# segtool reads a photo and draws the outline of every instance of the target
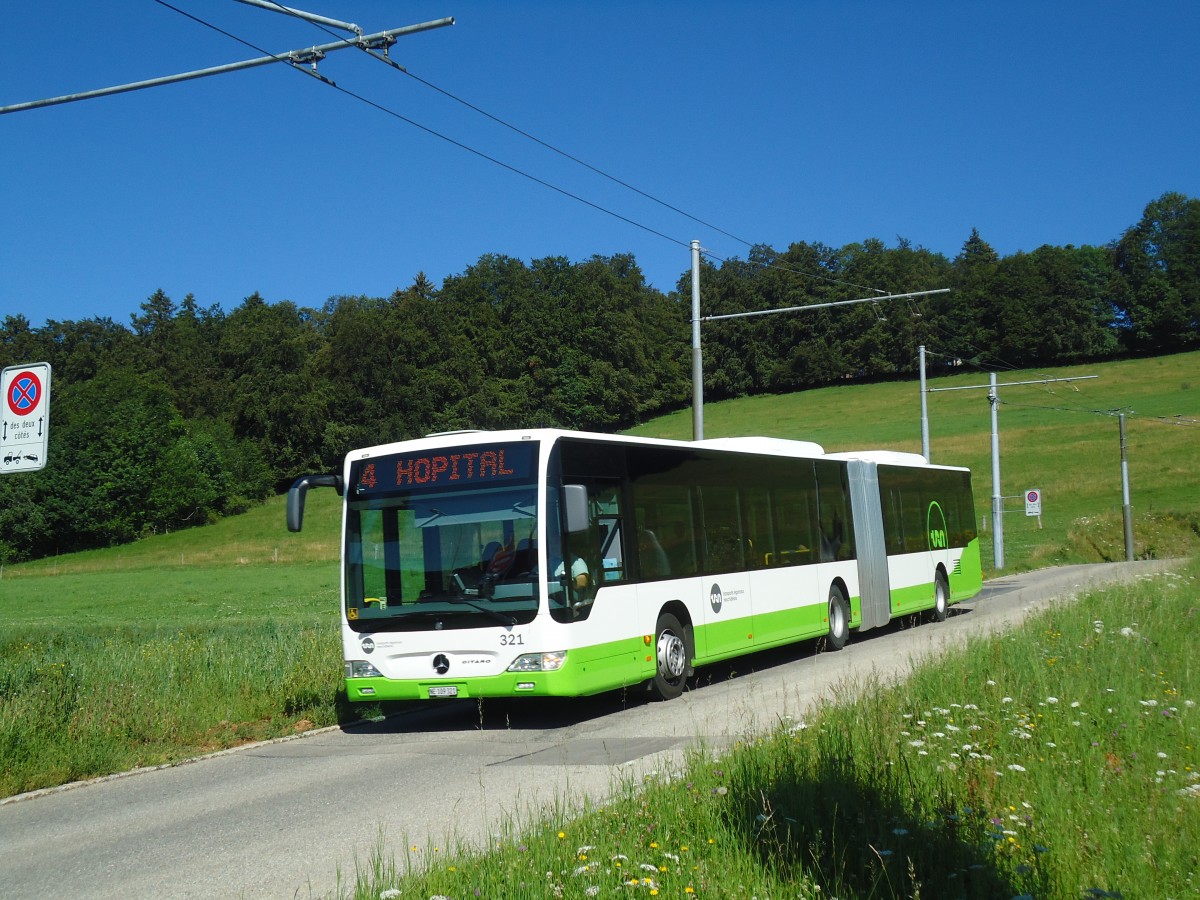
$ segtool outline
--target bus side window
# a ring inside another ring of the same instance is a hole
[[[771,493],[777,543],[779,550],[779,565],[803,565],[817,562],[820,543],[816,514],[817,498],[816,486],[810,463],[806,467],[805,477],[797,478],[794,483],[774,489]]]
[[[819,495],[818,504],[822,561],[846,560],[854,557],[853,526],[847,501],[849,492],[845,463],[821,460],[815,463]]]
[[[775,564],[776,556],[774,545],[774,536],[771,526],[771,510],[769,493],[766,488],[754,486],[746,489],[744,493],[746,512],[746,538],[747,546],[746,567],[753,569]]]
[[[738,491],[736,487],[714,486],[705,486],[700,489],[701,503],[704,519],[705,553],[705,573],[716,573],[738,571],[745,568],[745,544],[742,538]]]
[[[666,560],[666,572],[655,575],[644,557],[639,560],[642,577],[648,579],[660,577],[684,577],[697,574],[696,556],[694,544],[690,491],[687,486],[649,484],[644,482],[634,486],[635,519],[639,532],[649,532],[653,534]]]

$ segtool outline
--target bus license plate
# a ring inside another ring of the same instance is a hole
[[[453,684],[448,686],[432,686],[429,688],[428,695],[431,698],[437,698],[456,697],[458,693],[458,687]]]

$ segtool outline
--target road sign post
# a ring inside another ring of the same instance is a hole
[[[49,411],[51,368],[49,362],[7,367],[0,374],[0,448],[0,474],[38,471],[45,467],[48,455]]]

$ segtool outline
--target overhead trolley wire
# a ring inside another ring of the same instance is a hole
[[[409,77],[424,86],[560,156],[622,187],[689,220],[751,248],[759,245],[688,212],[625,181],[550,143],[440,86],[414,73],[407,67],[369,47],[358,44],[358,48],[368,55]],[[679,246],[690,247],[690,243],[666,235],[654,229],[622,216],[497,160],[429,129],[400,115],[399,118],[467,150],[596,209],[665,239]],[[868,287],[829,276],[819,275],[777,263],[764,263],[761,268],[783,271],[813,279],[881,294],[889,293],[882,289]],[[268,3],[282,13],[295,15],[295,12],[276,0],[264,0],[260,5],[265,7]],[[706,256],[723,264],[731,261],[707,250],[702,250]],[[332,36],[338,36],[322,23],[309,20],[314,27]]]
[[[684,248],[690,247],[690,243],[673,237],[569,191],[418,122],[314,72],[301,68],[288,59],[265,51],[248,41],[177,7],[163,0],[153,1],[250,48],[289,64],[303,73],[316,75],[321,82],[343,94],[397,119],[443,141],[589,207]],[[347,45],[354,45],[354,40],[346,40]]]
[[[581,204],[683,248],[690,249],[691,242],[680,239],[599,204],[416,121],[393,109],[340,85],[316,71],[315,59],[310,69],[303,66],[309,60],[300,60],[271,53],[244,39],[164,0],[154,0],[158,4],[243,45],[291,67],[352,98],[443,141]],[[757,245],[662,200],[548,143],[413,73],[387,56],[360,42],[361,33],[354,38],[344,38],[331,32],[324,24],[309,19],[311,24],[334,37],[348,47],[354,46],[415,80],[497,123],[619,185],[686,218],[750,247]],[[815,274],[776,263],[764,263],[761,268],[783,271],[812,279],[882,294],[888,292],[828,276]],[[297,13],[274,0],[268,0],[280,12],[293,15]],[[722,263],[731,261],[703,249],[705,256]],[[268,2],[251,4],[265,8]]]

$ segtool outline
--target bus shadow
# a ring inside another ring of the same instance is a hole
[[[602,718],[651,701],[640,687],[588,697],[572,698],[490,698],[474,700],[420,701],[383,705],[381,717],[347,722],[341,726],[344,733],[360,735],[373,734],[406,734],[436,731],[445,732],[526,730],[553,730],[571,727],[588,721]]]
[[[1003,838],[984,812],[949,807],[923,814],[913,808],[903,774],[878,763],[857,761],[853,738],[841,732],[808,753],[781,752],[753,755],[745,762],[733,761],[728,773],[729,796],[740,798],[721,812],[745,846],[786,881],[808,878],[821,885],[822,895],[862,897],[948,897],[993,898],[1045,894],[1045,872],[1028,865],[1012,874],[999,870],[991,844]]]

